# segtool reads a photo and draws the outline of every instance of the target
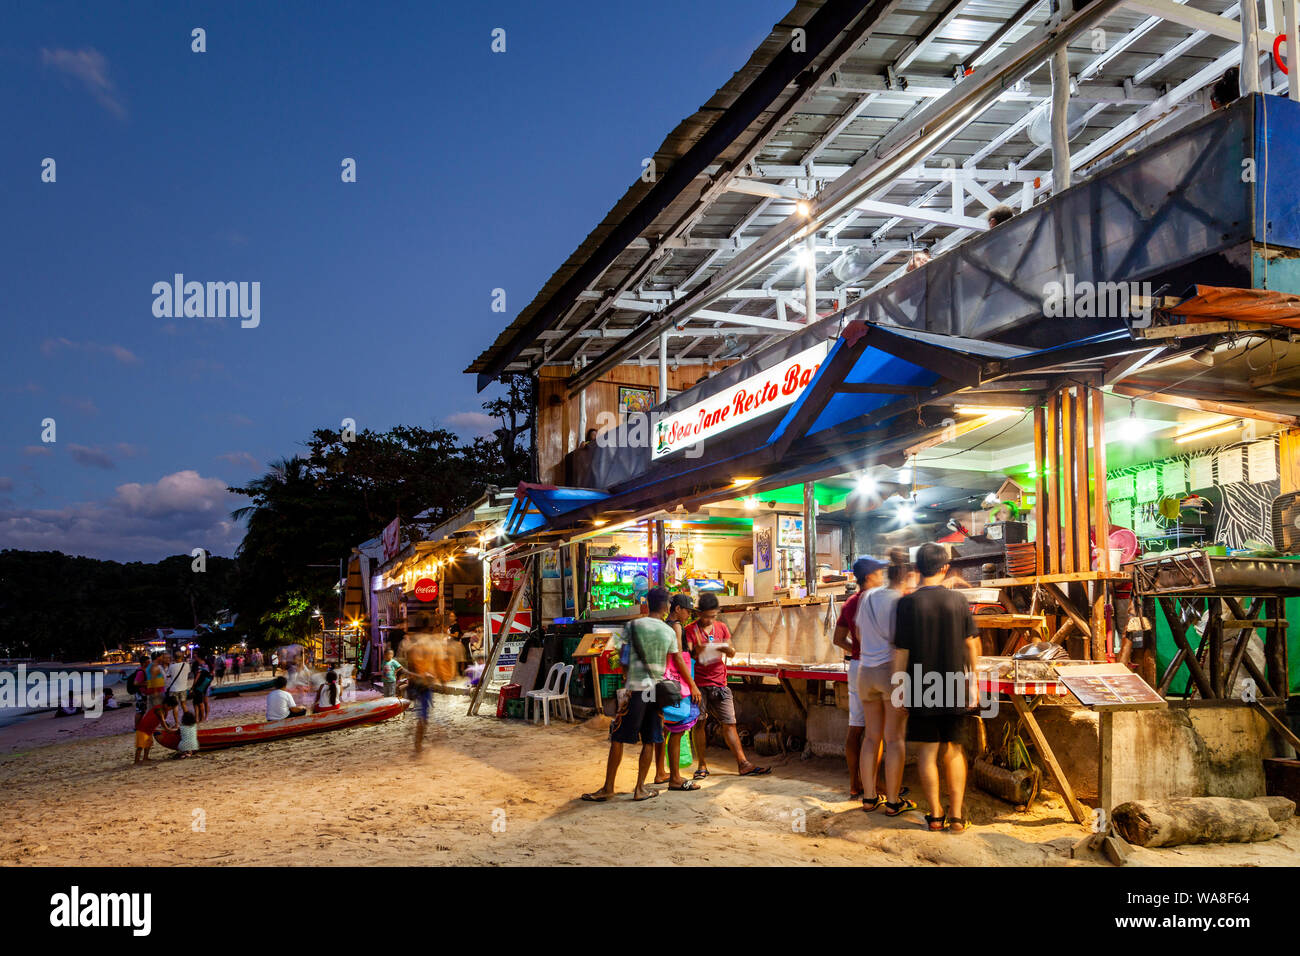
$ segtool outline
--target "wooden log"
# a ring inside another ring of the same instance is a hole
[[[1190,797],[1164,800],[1132,801],[1114,808],[1112,818],[1116,827],[1128,842],[1145,847],[1165,847],[1189,844],[1261,842],[1276,837],[1280,832],[1267,807],[1251,800],[1222,797]]]

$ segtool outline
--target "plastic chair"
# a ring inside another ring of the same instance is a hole
[[[574,720],[569,693],[569,684],[574,666],[556,662],[549,671],[543,688],[526,693],[525,717],[535,723],[536,705],[541,704],[544,725],[549,726],[549,706],[552,701],[556,702],[557,716],[563,713],[570,723]],[[530,708],[533,714],[529,718]]]

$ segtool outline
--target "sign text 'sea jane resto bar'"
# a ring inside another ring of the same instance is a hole
[[[792,404],[812,379],[828,351],[830,343],[824,341],[787,358],[774,366],[698,403],[666,416],[657,423],[652,457],[657,459],[746,423],[776,409]]]

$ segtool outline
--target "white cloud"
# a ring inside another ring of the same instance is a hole
[[[443,420],[446,424],[461,432],[479,435],[490,435],[499,425],[499,421],[492,416],[482,412],[459,412],[448,416]]]
[[[241,525],[229,518],[230,511],[247,503],[243,498],[230,493],[221,479],[203,477],[191,469],[167,475],[152,483],[129,483],[118,486],[112,496],[102,500],[73,504],[60,509],[0,509],[0,547],[32,550],[55,550],[105,559],[153,561],[172,554],[184,554],[199,546],[221,555],[232,555],[244,531]]]
[[[130,365],[138,364],[140,360],[135,354],[125,347],[113,343],[103,344],[87,341],[76,341],[70,340],[64,337],[46,339],[41,346],[41,353],[47,357],[53,357],[64,350],[94,352],[109,355],[121,364]]]
[[[76,51],[61,49],[41,49],[42,63],[80,81],[85,89],[101,106],[122,120],[126,117],[126,110],[119,97],[115,85],[108,74],[108,63],[103,54],[93,48],[88,48]]]

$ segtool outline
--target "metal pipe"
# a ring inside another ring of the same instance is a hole
[[[1242,43],[1242,60],[1240,70],[1240,91],[1242,95],[1260,92],[1259,59],[1259,18],[1257,0],[1241,0],[1240,4]]]
[[[816,538],[817,536],[816,523],[817,502],[815,496],[815,483],[805,482],[803,488],[803,505],[805,585],[807,595],[811,597],[817,594]]]
[[[810,233],[805,240],[805,253],[806,257],[804,282],[805,290],[805,322],[810,323],[816,321],[816,278],[817,274],[816,259],[816,233]]]
[[[668,393],[668,360],[667,356],[669,333],[665,331],[660,334],[659,349],[659,392],[657,398],[659,403],[666,401]]]
[[[1300,101],[1300,34],[1298,24],[1300,18],[1297,14],[1297,0],[1282,0],[1286,40],[1288,75],[1288,86],[1289,98],[1295,101]]]
[[[1071,176],[1071,160],[1069,150],[1068,123],[1068,111],[1070,95],[1070,84],[1068,50],[1063,44],[1053,52],[1050,64],[1050,72],[1052,91],[1051,114],[1051,134],[1053,173],[1053,192],[1058,193],[1069,188]]]

